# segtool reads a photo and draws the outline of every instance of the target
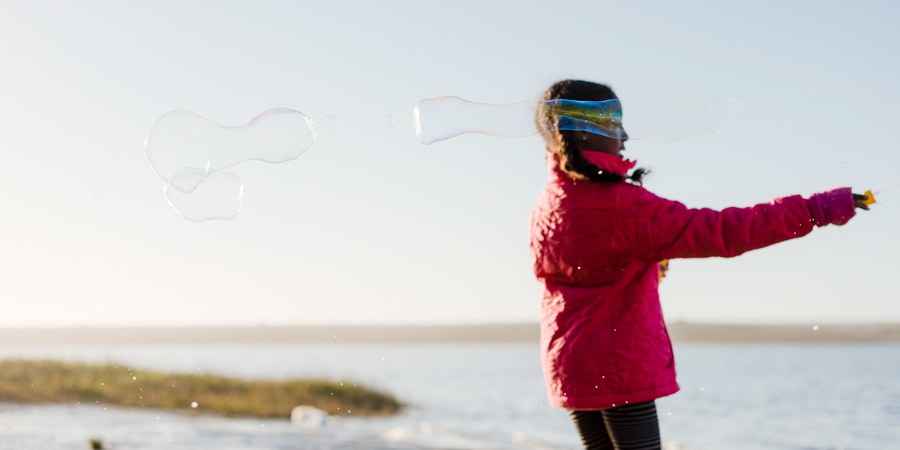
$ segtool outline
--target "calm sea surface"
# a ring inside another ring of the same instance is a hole
[[[579,443],[565,411],[547,406],[536,344],[374,344],[370,345],[136,345],[29,347],[0,346],[0,357],[52,358],[90,362],[117,362],[137,368],[184,372],[209,372],[250,378],[334,377],[389,391],[411,406],[397,417],[373,419],[346,417],[325,427],[303,428],[282,420],[254,420],[182,415],[144,409],[121,409],[100,405],[17,405],[0,403],[0,449],[89,449],[89,438],[101,438],[108,449],[334,449],[577,449]],[[900,449],[900,345],[786,345],[680,344],[675,347],[681,392],[657,402],[664,440],[670,449],[773,450]]]

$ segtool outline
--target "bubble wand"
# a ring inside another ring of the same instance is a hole
[[[876,203],[875,195],[879,195],[882,193],[895,188],[900,187],[900,182],[894,184],[878,190],[873,193],[871,189],[864,192],[865,198],[863,201],[864,204],[869,205]]]

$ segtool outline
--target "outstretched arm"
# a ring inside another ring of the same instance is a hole
[[[806,197],[791,196],[744,208],[731,207],[719,211],[707,208],[697,209],[688,208],[681,203],[660,198],[644,191],[645,198],[636,208],[643,209],[634,215],[645,219],[631,224],[623,223],[622,232],[635,232],[639,234],[633,242],[639,242],[638,254],[654,261],[671,258],[731,257],[750,251],[809,234],[815,226],[842,225],[854,217],[857,200],[849,188],[840,188]]]

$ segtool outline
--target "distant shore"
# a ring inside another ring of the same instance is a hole
[[[539,338],[539,326],[535,323],[515,324],[435,325],[408,325],[386,326],[360,325],[256,326],[158,327],[110,327],[0,328],[0,345],[29,345],[164,344],[325,344],[378,343],[488,343],[537,342]],[[794,324],[779,325],[727,324],[706,324],[675,322],[667,326],[674,343],[707,342],[739,343],[770,342],[900,342],[900,324],[824,324],[820,325]]]

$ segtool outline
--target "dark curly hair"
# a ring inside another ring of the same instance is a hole
[[[542,102],[537,106],[536,123],[547,145],[547,149],[558,156],[560,169],[574,180],[588,180],[602,182],[621,182],[626,181],[640,185],[643,177],[649,171],[639,168],[625,176],[608,171],[604,171],[584,158],[573,132],[566,130],[557,130],[554,124],[556,119],[549,108],[544,107],[545,102],[549,100],[565,99],[583,101],[604,101],[618,98],[612,89],[606,85],[593,82],[578,80],[563,80],[553,84],[544,94]]]

